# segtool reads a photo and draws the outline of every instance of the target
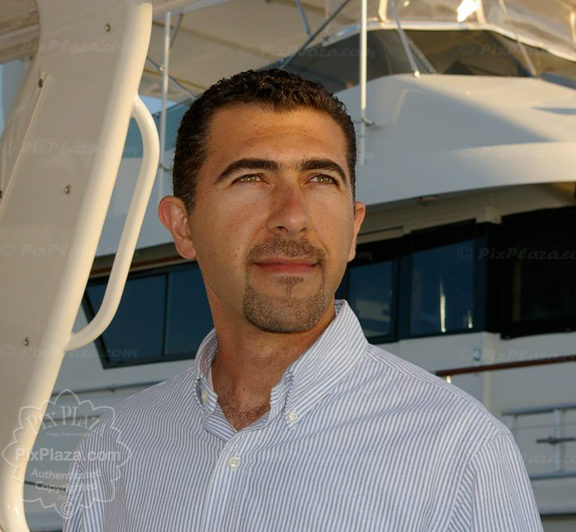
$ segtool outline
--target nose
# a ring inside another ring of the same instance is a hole
[[[270,231],[283,233],[286,236],[294,236],[306,230],[310,226],[310,221],[306,199],[303,192],[297,184],[287,184],[277,188],[274,192],[270,207],[270,213],[267,220],[267,226]]]

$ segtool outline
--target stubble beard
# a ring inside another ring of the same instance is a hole
[[[283,285],[285,291],[282,296],[274,296],[263,293],[252,283],[248,274],[243,300],[243,313],[248,322],[260,329],[267,332],[282,333],[291,333],[307,331],[315,327],[325,313],[329,302],[325,292],[324,263],[324,254],[304,240],[296,241],[276,241],[264,243],[251,250],[249,257],[249,263],[257,257],[272,256],[278,254],[289,257],[318,257],[319,263],[316,267],[321,268],[322,278],[318,290],[312,295],[298,298],[293,295],[296,286],[304,281],[303,277],[293,276],[279,277],[278,282]]]

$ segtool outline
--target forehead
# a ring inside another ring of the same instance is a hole
[[[229,105],[215,112],[209,124],[207,139],[207,157],[224,159],[253,156],[264,156],[276,159],[298,155],[299,159],[305,155],[331,157],[338,160],[346,167],[347,148],[345,135],[341,127],[328,113],[305,107],[288,110],[276,110],[265,104],[248,103]]]

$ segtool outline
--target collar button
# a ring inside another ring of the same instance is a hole
[[[201,393],[201,400],[204,405],[206,405],[208,401],[209,397],[209,394],[207,390],[205,389],[203,389]]]
[[[291,423],[295,423],[298,420],[299,416],[296,411],[289,411],[286,416],[288,421]]]

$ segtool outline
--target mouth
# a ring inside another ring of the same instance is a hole
[[[260,259],[254,263],[259,269],[267,273],[292,274],[304,274],[313,273],[317,268],[320,263],[316,260],[305,258],[297,258],[271,257],[273,258]]]

